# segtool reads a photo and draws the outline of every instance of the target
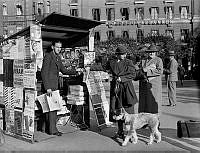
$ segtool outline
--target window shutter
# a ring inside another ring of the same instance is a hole
[[[172,6],[172,12],[174,15],[174,6]]]
[[[151,16],[151,9],[153,8],[149,8],[149,12]]]
[[[128,14],[130,14],[130,9],[128,7],[127,10]]]
[[[142,6],[141,10],[142,8],[142,13],[144,16],[144,8]]]
[[[179,13],[181,13],[181,10],[182,6],[179,6]]]
[[[120,12],[122,16],[123,14],[123,8],[120,8]]]
[[[167,11],[167,7],[165,5],[164,10],[165,15]]]
[[[157,12],[157,13],[159,17],[159,8],[158,7],[156,8]]]
[[[94,13],[95,9],[93,7],[92,11],[92,15],[94,20]]]
[[[185,7],[187,8],[187,12],[189,15],[189,6]]]

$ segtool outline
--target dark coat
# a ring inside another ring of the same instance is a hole
[[[122,60],[119,62],[117,62],[117,59],[113,59],[107,62],[106,69],[109,70],[112,75],[112,80],[110,86],[110,116],[111,122],[112,120],[112,114],[118,109],[122,107],[124,107],[127,112],[130,113],[134,113],[134,106],[138,101],[134,88],[133,83],[132,81],[135,79],[136,75],[136,71],[134,66],[131,60],[127,59]],[[119,87],[117,91],[115,90],[116,88],[116,80],[119,76],[121,78],[121,82],[119,84],[118,82]]]
[[[76,74],[76,71],[74,70],[69,70],[64,67],[61,61],[60,57],[54,54],[52,50],[51,52],[46,53],[44,59],[43,58],[43,63],[41,71],[41,75],[45,91],[48,89],[52,89],[52,91],[60,89],[59,88],[59,72],[62,72],[64,74]]]

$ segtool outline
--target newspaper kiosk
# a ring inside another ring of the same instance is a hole
[[[56,13],[52,13],[40,21],[28,27],[5,39],[1,42],[0,59],[0,102],[1,106],[0,113],[0,125],[6,134],[31,142],[34,142],[34,134],[37,129],[35,122],[35,111],[37,108],[35,103],[37,96],[41,94],[40,84],[41,82],[39,75],[42,64],[43,57],[52,40],[59,40],[63,42],[63,63],[71,66],[69,68],[84,67],[83,59],[81,57],[82,53],[93,51],[91,48],[94,42],[90,40],[90,29],[95,27],[101,24],[101,22],[80,18],[65,15]],[[83,89],[87,96],[81,99],[84,100],[84,121],[89,127],[89,97],[85,88],[86,85],[83,82],[83,76],[65,76],[59,80],[65,88],[66,81],[71,85],[77,85]],[[81,54],[70,63],[66,60],[69,52],[72,57],[72,52],[77,52]],[[64,88],[62,92],[66,92]]]

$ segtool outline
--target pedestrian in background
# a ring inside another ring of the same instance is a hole
[[[41,75],[43,84],[43,92],[47,94],[47,96],[52,96],[52,92],[59,89],[59,72],[70,75],[71,74],[75,75],[78,73],[74,70],[69,70],[65,68],[61,61],[59,54],[61,50],[62,44],[60,41],[56,41],[52,43],[50,52],[45,53],[45,56],[43,60],[43,66],[42,64]],[[57,116],[57,111],[52,111],[44,114],[45,122],[45,131],[47,134],[61,136],[62,134],[63,133],[59,132],[56,126]]]
[[[157,114],[160,112],[160,108],[162,100],[162,82],[163,64],[162,59],[155,55],[160,51],[156,45],[153,44],[148,47],[146,51],[146,52],[148,56],[144,59],[141,61],[141,67],[146,74],[147,75],[147,79],[140,80],[139,83],[139,104],[138,113],[143,112]]]
[[[167,85],[168,93],[169,102],[168,106],[176,106],[176,83],[178,80],[178,64],[174,57],[175,54],[174,51],[168,51],[168,55],[170,60],[168,64],[166,69],[164,69],[164,73],[168,75]]]
[[[182,65],[181,63],[178,67],[178,79],[180,80],[181,86],[183,86],[183,82],[185,73],[185,69]]]

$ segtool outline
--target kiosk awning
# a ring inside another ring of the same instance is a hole
[[[66,42],[69,42],[69,44],[73,44],[75,42],[80,40],[85,37],[89,34],[89,29],[93,28],[103,23],[98,21],[92,20],[87,19],[78,17],[70,16],[54,12],[37,22],[42,25],[42,40],[45,41],[51,41],[56,39],[63,40]],[[29,30],[30,27],[28,27],[10,36],[4,40],[13,39],[17,38],[19,36],[23,36],[29,34],[30,31]]]

